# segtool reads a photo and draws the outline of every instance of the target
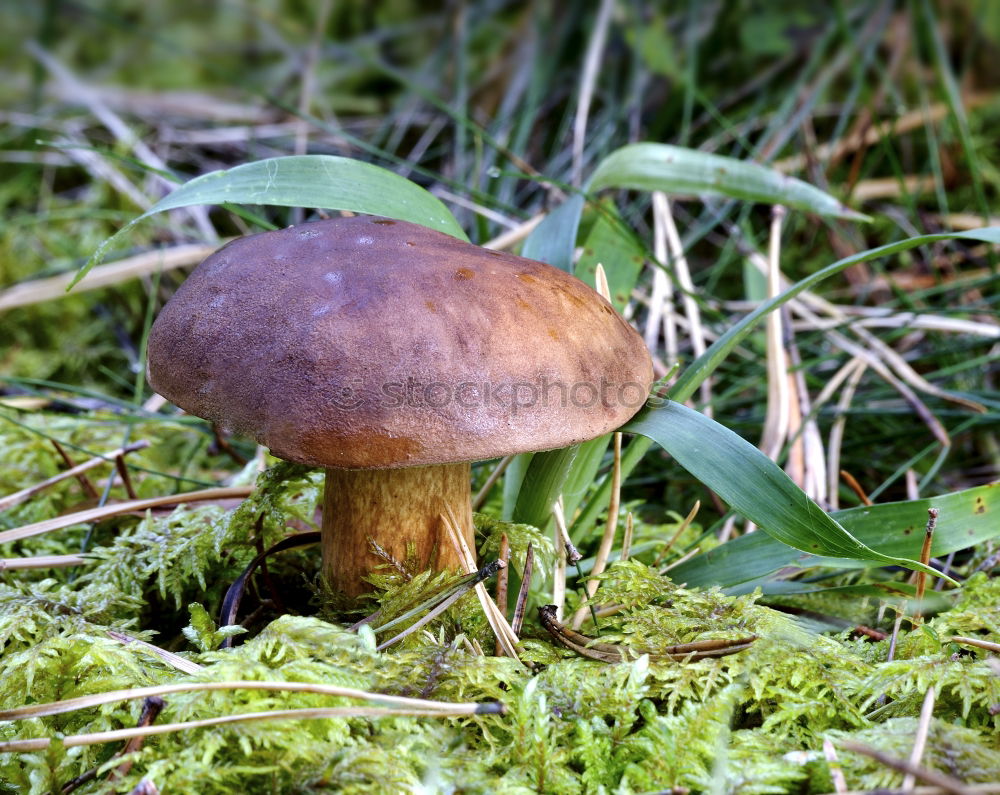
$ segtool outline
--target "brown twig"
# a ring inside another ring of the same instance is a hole
[[[715,639],[671,646],[655,652],[600,642],[574,631],[557,620],[553,604],[538,607],[540,621],[556,642],[584,657],[608,663],[628,662],[644,654],[649,655],[651,660],[658,661],[670,660],[684,662],[729,655],[747,649],[757,638],[753,635],[735,640]]]
[[[227,590],[220,611],[219,626],[229,626],[237,623],[238,611],[248,581],[258,567],[264,564],[268,556],[296,547],[319,543],[321,534],[317,530],[288,536],[257,555],[233,582]],[[233,643],[232,635],[223,640],[221,648],[230,648]],[[258,520],[258,532],[263,518],[263,514]]]
[[[482,507],[493,487],[506,470],[515,457],[511,455],[502,459],[490,474],[481,488],[473,498],[472,503],[472,510],[477,511]]]
[[[88,497],[92,499],[96,499],[100,496],[94,486],[81,470],[75,476]],[[77,466],[75,462],[56,439],[51,439],[50,441],[64,462],[71,471],[75,470]]]
[[[141,713],[136,725],[140,728],[152,725],[166,704],[163,699],[157,696],[150,696],[144,700]],[[67,795],[83,785],[96,778],[98,767],[88,770],[63,785],[61,789],[62,795]],[[115,756],[123,756],[140,750],[145,739],[141,736],[128,739],[121,750],[116,752]],[[125,761],[108,775],[107,784],[111,785],[129,772],[134,762],[130,759]]]
[[[851,473],[841,468],[840,473],[842,478],[861,501],[863,505],[870,506],[873,504],[858,482]]]
[[[933,535],[939,514],[939,510],[933,507],[928,509],[928,519],[925,531],[925,535],[920,556],[920,562],[926,566],[929,562]],[[927,575],[924,571],[918,571],[916,577],[915,612],[913,618],[913,623],[919,623],[922,618],[922,602],[925,591]]]
[[[141,713],[136,727],[151,726],[162,711],[165,706],[165,701],[157,696],[151,696],[144,700]],[[112,784],[129,773],[133,765],[133,759],[127,759],[110,773],[107,779],[108,784]],[[130,738],[118,755],[126,755],[139,751],[142,747],[145,738],[141,736]]]
[[[516,602],[511,625],[516,635],[520,635],[524,619],[528,594],[533,573],[534,559],[533,546],[529,543],[526,551],[525,558],[524,569],[522,573],[522,580]]]
[[[869,757],[886,766],[905,774],[912,774],[914,778],[939,787],[953,795],[972,795],[976,792],[959,780],[938,771],[915,765],[908,761],[894,757],[884,752],[864,744],[845,739],[838,739],[837,744],[843,749]]]
[[[229,442],[225,437],[223,432],[218,423],[212,422],[211,428],[216,446],[241,467],[248,463],[248,459],[237,451]]]
[[[24,502],[48,487],[70,477],[82,478],[81,482],[90,497],[96,498],[98,494],[89,480],[83,477],[82,473],[109,461],[131,452],[149,447],[149,441],[141,440],[103,455],[94,457],[80,464],[73,464],[72,460],[59,444],[53,440],[56,449],[71,468],[48,479],[34,485],[0,498],[0,511],[8,509]]]
[[[874,641],[880,641],[884,640],[889,636],[885,632],[863,625],[857,625],[852,630],[852,634],[862,635],[871,639]]]
[[[115,467],[122,481],[124,487],[129,498],[134,500],[139,498],[132,483],[131,478],[124,460],[124,456],[120,454],[114,458]]]
[[[652,565],[653,569],[657,567],[682,534],[690,525],[700,510],[700,500],[696,500],[688,514],[680,523],[672,536],[667,543],[658,553]]]

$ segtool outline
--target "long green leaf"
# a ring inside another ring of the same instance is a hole
[[[807,183],[756,163],[665,144],[645,142],[625,146],[608,155],[597,167],[586,186],[587,192],[608,188],[625,188],[639,190],[657,190],[676,195],[717,195],[770,204],[777,204],[818,214],[856,220],[869,220],[867,216],[853,211],[828,194]]]
[[[552,507],[562,490],[571,466],[578,453],[579,445],[535,454],[528,465],[513,514],[513,522],[528,524],[544,529],[551,516]]]
[[[385,216],[426,226],[465,240],[465,233],[452,214],[440,200],[415,183],[381,167],[350,158],[325,155],[302,155],[266,159],[196,177],[169,194],[102,244],[76,275],[70,288],[82,279],[90,269],[102,259],[109,248],[138,222],[156,213],[193,205],[230,204],[268,205],[346,210]]]
[[[700,385],[725,359],[729,354],[756,326],[767,315],[801,293],[855,264],[902,252],[921,245],[942,240],[963,239],[1000,244],[1000,227],[986,227],[975,230],[918,236],[854,254],[833,263],[794,284],[778,296],[763,304],[731,327],[699,357],[686,368],[671,389],[671,398],[677,401],[685,401],[695,393]],[[574,522],[571,532],[574,539],[589,526],[607,503],[610,485],[606,480],[595,491]],[[626,478],[637,465],[652,444],[652,439],[641,437],[633,440],[624,451],[622,458],[622,477]]]
[[[714,491],[735,510],[758,525],[766,533],[785,544],[816,555],[873,561],[882,565],[898,565],[933,573],[934,569],[909,559],[888,555],[870,548],[852,535],[810,499],[777,465],[755,447],[730,430],[699,413],[678,403],[665,400],[662,405],[645,408],[622,429],[651,437],[694,476]]]
[[[893,556],[918,557],[923,541],[928,508],[938,508],[939,516],[932,541],[931,554],[938,557],[1000,537],[1000,484],[980,486],[931,498],[865,506],[835,512],[832,516],[858,540]],[[737,538],[677,566],[671,573],[675,580],[693,585],[720,585],[729,586],[761,579],[784,567],[845,566],[845,562],[801,552],[786,545],[763,533],[751,533]],[[881,565],[875,561],[857,560],[852,566]]]

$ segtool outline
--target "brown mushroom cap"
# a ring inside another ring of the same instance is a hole
[[[159,314],[148,339],[148,376],[153,388],[183,409],[258,440],[281,458],[327,468],[392,468],[486,459],[526,451],[563,447],[608,433],[625,422],[641,407],[653,378],[651,362],[641,338],[604,299],[578,279],[544,263],[488,250],[414,224],[364,216],[329,220],[241,238],[223,247],[199,265]]]

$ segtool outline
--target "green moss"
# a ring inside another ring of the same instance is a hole
[[[921,627],[900,633],[896,661],[886,663],[885,644],[815,635],[786,615],[758,603],[759,594],[729,597],[716,590],[686,591],[641,562],[615,563],[601,578],[600,603],[618,607],[582,631],[626,648],[656,652],[674,644],[709,638],[758,637],[748,652],[687,664],[638,658],[614,666],[579,657],[555,643],[528,613],[521,663],[476,653],[473,642],[489,651],[494,642],[475,595],[467,594],[446,613],[382,653],[374,649],[387,635],[349,631],[332,619],[285,614],[236,638],[235,648],[220,649],[223,638],[240,630],[215,625],[220,595],[258,550],[288,533],[289,522],[310,526],[319,494],[320,475],[282,463],[263,473],[252,496],[234,511],[199,505],[123,523],[92,552],[94,562],[79,574],[12,578],[0,586],[0,703],[4,708],[153,683],[247,679],[319,682],[446,701],[503,701],[508,714],[457,719],[353,718],[239,724],[149,737],[121,788],[148,776],[162,789],[197,792],[373,792],[414,789],[475,792],[641,792],[672,787],[742,793],[821,792],[832,786],[821,750],[823,739],[849,736],[905,757],[923,694],[932,683],[939,692],[926,760],[971,782],[991,780],[986,772],[996,768],[998,680],[980,652],[949,645],[950,635],[996,632],[997,583],[981,575],[971,578],[954,606]],[[112,745],[64,749],[57,743],[44,753],[0,754],[0,779],[20,793],[45,793],[94,766],[116,767]],[[233,713],[351,703],[318,695],[259,691],[220,691],[169,695],[162,722],[186,721]],[[135,725],[141,704],[122,703],[0,726],[2,740],[101,731]],[[422,572],[408,580],[389,567],[373,575],[380,625],[425,601],[454,581],[453,575]],[[508,533],[517,571],[529,541],[543,558],[552,554],[551,543],[534,529],[477,517],[483,560],[496,553],[500,533]],[[118,641],[109,629],[166,645],[203,667],[194,675],[181,674],[154,656]],[[849,782],[856,787],[897,786],[898,779],[860,757],[842,754]],[[316,559],[304,553],[294,566],[269,563],[271,579],[290,586],[315,577]],[[33,454],[39,473],[49,466],[41,445]],[[103,792],[103,774],[79,791]]]

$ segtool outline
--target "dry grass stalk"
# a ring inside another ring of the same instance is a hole
[[[492,250],[504,250],[512,247],[527,238],[530,234],[541,222],[546,217],[547,213],[539,213],[510,230],[499,235],[483,244],[483,247]]]
[[[24,47],[46,70],[74,96],[74,101],[85,104],[93,115],[119,142],[127,146],[143,164],[151,169],[151,178],[168,191],[172,191],[177,185],[158,172],[169,172],[167,164],[128,127],[123,120],[104,103],[99,94],[81,81],[65,66],[36,42],[28,42]],[[180,211],[193,219],[200,232],[206,239],[217,240],[217,234],[209,219],[207,207],[197,206],[185,208]]]
[[[455,717],[482,714],[496,714],[499,709],[492,712],[482,709],[486,704],[456,704],[447,712],[438,710],[365,707],[304,708],[229,715],[193,721],[92,733],[63,736],[59,742],[66,747],[72,747],[116,742],[192,729],[248,722],[276,720],[297,720],[343,718],[376,718],[392,716],[433,717]],[[33,738],[22,740],[0,742],[0,752],[27,752],[45,750],[51,743],[50,738]]]
[[[11,529],[0,533],[0,543],[6,543],[58,530],[77,524],[88,523],[127,513],[144,511],[148,509],[191,502],[234,499],[243,499],[251,494],[253,486],[232,487],[214,488],[178,494],[128,501],[81,511]]]
[[[837,795],[844,795],[847,791],[846,781],[837,756],[835,747],[829,739],[824,738],[823,743],[823,750],[834,786]]]
[[[511,623],[511,627],[516,635],[520,635],[523,624],[530,585],[533,574],[534,562],[534,555],[533,548],[530,542],[529,543],[525,555],[524,569],[522,573],[522,581],[515,604],[514,613]]]
[[[331,0],[321,0],[316,11],[311,41],[306,51],[304,61],[301,67],[301,87],[298,106],[300,116],[305,117],[310,113],[316,86],[316,68],[321,53],[320,49],[332,7]],[[301,118],[296,125],[294,148],[294,155],[304,155],[308,148],[308,138],[311,126],[305,118]]]
[[[434,186],[431,192],[436,196],[446,202],[465,208],[506,228],[512,232],[521,228],[519,221],[484,205],[439,186]]]
[[[626,515],[625,528],[623,536],[622,551],[621,550],[620,560],[625,561],[629,559],[632,544],[634,529],[634,518],[633,514],[630,510]]]
[[[985,410],[981,404],[938,388],[919,375],[908,362],[885,343],[863,328],[849,327],[864,345],[856,344],[835,330],[830,330],[825,334],[830,342],[856,358],[861,358],[884,379],[895,388],[921,417],[942,444],[950,444],[947,434],[941,424],[917,396],[900,381],[904,381],[915,389],[979,412]],[[824,322],[817,316],[816,311],[821,312],[841,324],[848,324],[848,317],[839,307],[809,291],[805,291],[787,304],[791,311],[803,318],[816,328]],[[747,253],[749,261],[765,275],[769,273],[770,266],[768,260],[750,249]],[[781,290],[787,289],[791,284],[782,277]]]
[[[78,555],[69,554],[65,555],[47,555],[29,556],[0,559],[0,572],[7,570],[25,570],[49,568],[64,568],[91,563],[91,559]]]
[[[951,636],[948,641],[982,649],[996,654],[1000,654],[1000,643],[991,642],[978,638],[960,636]]]
[[[700,500],[696,500],[690,511],[683,520],[679,523],[677,528],[667,543],[659,552],[652,565],[655,569],[660,563],[683,533],[691,524],[696,517],[700,509]]]
[[[573,124],[572,165],[571,180],[573,185],[578,187],[582,184],[584,148],[589,111],[595,88],[614,7],[614,0],[602,0],[594,22],[584,60],[576,111]]]
[[[653,283],[644,338],[648,349],[653,353],[657,351],[660,328],[662,324],[667,367],[678,361],[678,341],[672,279],[666,268],[668,261],[667,236],[665,216],[669,214],[669,205],[665,194],[655,190],[652,195],[654,246]]]
[[[566,576],[568,557],[568,552],[572,545],[570,541],[566,524],[563,499],[561,494],[553,505],[552,511],[554,522],[554,545],[556,552],[556,558],[553,575],[552,598],[552,603],[555,607],[557,616],[561,621],[566,595]]]
[[[878,199],[896,198],[932,192],[935,187],[935,178],[931,175],[904,175],[900,177],[893,177],[871,178],[858,181],[851,192],[851,197],[857,204]]]
[[[117,284],[152,273],[196,265],[213,252],[217,247],[198,244],[184,244],[169,248],[151,251],[93,268],[84,280],[74,288],[74,293],[83,292]],[[50,277],[25,282],[0,291],[0,311],[40,303],[65,297],[67,289],[76,273],[66,273]]]
[[[662,215],[668,247],[679,287],[682,292],[682,303],[689,326],[689,337],[693,355],[697,357],[706,351],[706,336],[702,325],[699,306],[695,297],[695,290],[681,240],[674,219],[667,201],[666,212]],[[711,418],[711,378],[706,378],[698,388],[703,412]]]
[[[871,346],[854,342],[838,332],[830,330],[826,332],[826,337],[830,342],[855,358],[862,359],[884,380],[895,389],[921,419],[942,445],[949,446],[951,442],[943,425],[930,411],[926,405],[907,384],[890,369],[881,357],[882,351],[873,350]],[[971,402],[963,398],[957,398],[932,385],[927,384],[928,388],[922,391],[969,406]],[[817,317],[802,305],[793,306],[794,311],[811,320]],[[893,350],[890,355],[894,358],[900,358]],[[917,381],[925,380],[916,374]]]
[[[788,405],[789,410],[787,431],[789,442],[784,471],[793,481],[800,488],[811,498],[815,499],[815,494],[810,490],[806,481],[806,467],[804,437],[803,416],[801,408],[803,397],[799,392],[799,385],[795,378],[795,373],[790,371],[788,375],[788,389],[790,397]]]
[[[680,557],[670,562],[670,563],[659,570],[662,575],[674,568],[689,560],[701,552],[700,546],[696,546]]]
[[[169,666],[184,673],[192,674],[202,670],[201,665],[164,649],[142,640],[134,638],[124,633],[112,630],[107,630],[106,634],[112,639],[126,646],[133,647],[150,655],[157,658]]]
[[[440,601],[422,617],[394,636],[378,645],[375,651],[382,651],[424,627],[429,623],[447,610],[477,584],[481,584],[495,573],[505,569],[504,563],[498,559],[479,570],[476,574],[466,578],[467,581],[459,584],[450,595]],[[406,617],[402,616],[391,621],[374,630],[379,633],[391,626],[401,622],[415,611],[410,611]],[[475,654],[479,656],[484,656],[481,648],[473,639]]]
[[[474,588],[479,599],[486,617],[505,654],[519,661],[515,646],[519,641],[517,636],[504,616],[490,597],[483,583],[479,581]],[[458,522],[449,506],[445,505],[447,516],[440,517],[449,535],[450,540],[457,550],[466,574],[473,574],[477,569],[473,556],[462,535],[457,529]]]
[[[808,154],[797,154],[777,161],[773,164],[774,168],[784,173],[799,172],[808,165],[808,158],[824,161],[828,159],[838,159],[863,147],[868,148],[878,144],[883,138],[895,136],[923,128],[927,125],[943,120],[949,116],[950,110],[946,103],[937,103],[925,109],[917,109],[904,114],[898,118],[876,124],[857,134],[843,137],[832,142],[821,145]],[[962,97],[963,105],[967,110],[993,100],[992,94],[967,94]]]
[[[935,687],[930,685],[925,695],[914,739],[914,743],[909,760],[911,765],[916,766],[920,764],[924,751],[935,704]],[[906,773],[902,785],[904,791],[913,790],[917,778],[911,773]]]
[[[1000,784],[973,784],[965,786],[967,791],[976,795],[1000,795]],[[904,795],[947,795],[949,790],[936,786],[916,786]],[[903,790],[880,790],[876,791],[868,790],[848,790],[842,793],[836,793],[836,795],[876,795],[903,795]]]
[[[984,226],[1000,226],[1000,216],[990,216],[985,218],[981,215],[969,213],[951,213],[934,217],[946,228],[957,230],[968,230],[977,229]]]
[[[789,387],[788,361],[783,338],[783,320],[781,311],[775,311],[768,314],[766,320],[767,363],[767,409],[759,449],[772,460],[777,460],[787,437],[789,429],[791,397]],[[781,294],[780,249],[780,238],[782,222],[785,214],[784,207],[774,206],[770,232],[769,255],[767,261],[767,298],[771,299]]]
[[[917,390],[981,413],[985,412],[985,407],[980,403],[946,391],[927,381],[899,354],[879,338],[861,326],[849,325],[850,329],[871,352],[882,360],[904,381]],[[813,322],[817,322],[816,316],[806,311],[805,306],[820,311],[841,323],[849,323],[848,316],[836,305],[812,293],[804,292],[801,296],[801,301],[796,300],[792,301],[792,309]],[[844,347],[837,338],[843,336],[831,331],[827,336],[839,347]]]
[[[800,486],[808,496],[823,505],[827,504],[827,487],[826,456],[821,434],[815,418],[815,411],[809,394],[798,346],[792,338],[788,347],[792,371],[789,376],[791,390],[793,394],[789,431],[792,441],[789,453],[788,468],[792,467],[794,462],[799,467]]]
[[[52,702],[21,707],[0,712],[0,721],[13,721],[62,714],[126,700],[134,700],[185,692],[248,690],[260,690],[282,692],[302,692],[329,696],[363,700],[378,705],[400,709],[418,709],[430,712],[449,713],[456,707],[471,707],[475,705],[436,701],[384,694],[322,683],[277,681],[236,680],[219,682],[192,682],[157,685],[145,687],[110,691]]]
[[[863,359],[853,358],[842,367],[832,380],[839,384],[842,379],[847,381],[839,397],[836,408],[836,416],[831,426],[828,438],[827,452],[828,502],[831,510],[839,509],[838,473],[841,473],[840,464],[840,457],[847,419],[847,413],[867,366]],[[820,398],[827,394],[825,389]]]
[[[851,329],[889,328],[894,329],[902,328],[912,331],[924,330],[937,332],[965,334],[991,339],[1000,339],[1000,327],[995,323],[945,317],[931,314],[917,314],[913,312],[893,312],[883,307],[847,307],[836,303],[837,313],[850,319],[844,320],[835,318],[793,323],[793,329],[822,330],[843,327],[846,321]],[[727,303],[726,306],[735,306],[737,302]],[[738,302],[745,306],[747,302]]]
[[[613,545],[617,529],[620,500],[621,476],[621,451],[622,435],[616,432],[613,436],[613,461],[611,477],[611,490],[608,513],[608,519],[591,574],[598,575],[605,570]],[[584,587],[584,595],[580,605],[574,615],[572,625],[574,630],[578,630],[584,621],[587,611],[586,606],[598,588],[599,582],[596,578],[587,581]],[[595,285],[597,292],[610,302],[611,298],[610,290],[606,275],[602,265],[598,263],[595,273]],[[569,541],[568,532],[564,538]]]

